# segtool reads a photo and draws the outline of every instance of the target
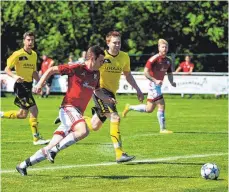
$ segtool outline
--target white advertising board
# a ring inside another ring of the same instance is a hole
[[[180,74],[174,74],[174,81],[177,85],[176,87],[172,87],[169,82],[166,75],[162,87],[162,92],[170,94],[182,94],[180,93],[189,94],[228,94],[229,86],[229,79],[227,73],[216,73],[214,76],[214,73],[194,73],[190,75]],[[68,84],[67,81],[67,76],[55,75],[52,83],[51,92],[66,92]],[[2,91],[9,92],[13,92],[14,79],[3,73],[1,73],[0,76],[1,83],[1,87]],[[132,73],[138,85],[143,93],[147,93],[149,81],[145,77],[142,73],[136,73],[138,74]],[[120,80],[120,84],[117,93],[137,93],[128,83],[123,75],[122,75]]]

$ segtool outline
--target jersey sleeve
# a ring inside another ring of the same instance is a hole
[[[145,67],[149,69],[151,68],[151,67],[155,62],[159,56],[158,54],[156,55],[155,55],[149,58],[146,63]]]
[[[123,69],[124,72],[129,72],[131,70],[130,67],[130,57],[127,55],[126,54],[125,61],[125,65]]]
[[[60,65],[59,64],[58,69],[61,75],[65,75],[72,76],[73,75],[75,70],[79,67],[79,64],[71,65],[67,65],[63,64],[65,65]]]
[[[14,52],[7,60],[7,66],[11,69],[16,65],[19,59],[19,54],[16,53],[18,52]]]

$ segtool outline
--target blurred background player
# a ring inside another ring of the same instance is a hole
[[[192,63],[191,62],[191,58],[188,54],[186,57],[185,55],[185,61],[184,61],[180,63],[178,68],[177,68],[175,72],[185,72],[189,74],[191,74],[193,72],[194,68],[194,64]],[[184,95],[182,92],[181,97],[184,97]],[[192,94],[189,94],[190,99],[192,96]]]
[[[39,150],[33,155],[22,162],[15,169],[23,176],[27,175],[27,167],[33,165],[46,159],[47,158],[50,162],[54,163],[54,159],[57,153],[62,150],[72,145],[88,136],[89,132],[86,124],[83,118],[83,114],[90,100],[93,93],[103,100],[107,103],[116,103],[115,99],[104,94],[101,90],[99,84],[99,67],[103,65],[104,59],[104,51],[98,46],[93,46],[89,48],[88,53],[86,62],[85,60],[85,65],[76,64],[74,65],[63,65],[55,66],[47,70],[35,88],[38,93],[42,90],[42,86],[49,77],[55,73],[63,75],[68,75],[68,89],[64,98],[62,102],[61,107],[59,111],[59,116],[61,119],[61,123],[54,133],[53,137],[49,144],[45,147]]]
[[[191,62],[191,58],[188,54],[186,57],[185,55],[185,61],[184,61],[180,63],[178,68],[177,68],[175,72],[179,72],[183,71],[181,72],[186,72],[190,74],[192,73],[194,68],[194,64],[192,63]]]
[[[166,56],[166,55],[168,51],[168,43],[167,41],[163,39],[159,39],[158,43],[158,47],[159,53],[149,58],[146,64],[144,69],[144,73],[147,79],[149,79],[149,86],[148,91],[147,104],[135,105],[131,105],[127,104],[122,114],[123,117],[126,117],[127,113],[132,110],[140,112],[151,113],[152,113],[157,105],[158,109],[157,115],[160,128],[160,133],[172,133],[172,131],[166,130],[165,125],[165,102],[163,96],[161,92],[161,88],[165,74],[167,71],[169,82],[170,80],[171,85],[175,87],[177,83],[173,82],[172,67],[172,63],[171,59]]]
[[[113,98],[116,98],[116,93],[119,87],[119,84],[121,73],[123,73],[128,83],[137,91],[137,95],[140,102],[143,102],[144,96],[135,81],[131,73],[130,68],[130,59],[127,53],[120,50],[121,46],[121,34],[116,31],[110,31],[106,37],[106,41],[108,48],[105,52],[104,65],[100,69],[100,85],[104,94]],[[93,115],[92,119],[85,117],[87,123],[90,129],[96,131],[100,129],[102,125],[108,117],[110,120],[110,134],[113,145],[115,150],[116,158],[116,163],[126,162],[131,160],[135,158],[134,156],[130,156],[123,151],[121,138],[120,131],[120,117],[117,110],[115,103],[107,103],[103,101],[94,94],[93,98],[96,107],[92,107]]]
[[[45,55],[43,55],[42,58],[41,69],[39,72],[39,76],[41,77],[49,68],[53,66],[55,62],[54,61],[54,60],[50,58]],[[53,75],[51,76],[50,76],[46,83],[45,87],[45,91],[42,90],[41,93],[41,97],[43,97],[47,98],[49,96],[51,88],[52,81],[54,77]]]
[[[36,103],[32,94],[32,88],[33,78],[38,82],[39,78],[37,71],[37,53],[31,49],[34,47],[34,41],[35,35],[31,32],[26,32],[23,36],[23,41],[24,47],[19,50],[15,51],[7,60],[7,65],[5,69],[6,74],[13,78],[15,81],[14,88],[14,92],[16,97],[13,103],[21,109],[18,111],[12,111],[0,112],[1,118],[16,119],[23,119],[27,118],[29,111],[30,115],[29,121],[32,132],[33,138],[33,144],[36,145],[43,144],[47,144],[50,140],[44,140],[41,136],[38,131],[38,119],[37,121],[38,113],[38,109]],[[14,74],[11,69],[15,66],[16,74]]]
[[[82,51],[81,56],[77,61],[77,62],[81,63],[81,64],[85,62],[86,58],[86,51]]]

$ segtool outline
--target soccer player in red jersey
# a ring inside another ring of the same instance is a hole
[[[100,78],[99,69],[104,62],[104,51],[98,46],[91,46],[87,52],[87,58],[84,65],[80,64],[68,65],[61,65],[52,67],[46,71],[40,80],[35,89],[36,92],[39,93],[43,85],[50,75],[57,73],[64,75],[68,75],[68,89],[64,98],[61,105],[59,112],[59,116],[61,120],[61,123],[54,133],[53,137],[49,144],[45,147],[39,150],[33,155],[24,161],[17,165],[16,170],[23,176],[27,175],[27,167],[31,166],[47,158],[50,162],[54,163],[54,159],[57,153],[62,150],[72,145],[88,136],[89,133],[88,128],[83,117],[83,114],[93,93],[95,94],[104,101],[108,103],[114,103],[116,102],[114,98],[107,96],[101,91],[100,86],[99,80]]]
[[[49,68],[53,66],[55,62],[54,61],[54,60],[50,58],[45,55],[43,55],[42,58],[43,62],[41,64],[41,71],[40,69],[39,73],[40,78]],[[45,86],[46,90],[45,92],[41,91],[41,97],[45,97],[47,98],[49,96],[51,88],[52,81],[54,77],[53,75],[49,77]]]
[[[191,59],[189,55],[185,56],[185,61],[184,61],[180,63],[178,68],[177,68],[175,72],[180,72],[180,71],[184,72],[188,72],[190,74],[192,73],[194,68],[194,64],[192,62],[191,64]]]
[[[147,100],[147,104],[133,105],[126,104],[125,108],[122,114],[123,117],[126,117],[127,113],[132,110],[140,112],[151,113],[152,113],[157,105],[158,109],[157,115],[160,128],[160,133],[172,133],[172,131],[167,130],[165,127],[165,102],[163,96],[161,92],[161,88],[165,74],[167,73],[168,74],[168,78],[172,86],[176,87],[176,83],[173,80],[172,69],[171,67],[172,63],[171,59],[166,56],[166,55],[168,51],[168,43],[167,41],[163,39],[159,39],[158,43],[158,47],[159,53],[149,58],[146,64],[144,69],[144,73],[146,77],[149,81],[148,95]]]
[[[186,57],[185,55],[185,61],[184,61],[180,63],[178,68],[177,68],[175,72],[180,72],[180,71],[188,73],[189,76],[191,73],[192,73],[194,68],[194,64],[192,63],[191,62],[191,58],[188,54]],[[192,96],[192,94],[189,94],[189,98],[193,97]],[[182,92],[181,97],[184,97],[184,95]]]

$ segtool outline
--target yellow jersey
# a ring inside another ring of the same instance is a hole
[[[7,65],[11,70],[14,66],[15,67],[16,73],[19,76],[23,77],[25,82],[31,82],[33,81],[33,77],[32,76],[34,71],[37,71],[37,54],[36,52],[32,50],[31,54],[27,53],[22,47],[22,49],[15,51],[7,60]]]
[[[100,87],[103,88],[104,88],[114,93],[115,94],[119,87],[119,83],[121,74],[123,72],[129,72],[130,70],[130,59],[127,53],[123,52],[124,51],[119,51],[118,55],[114,56],[110,55],[106,49],[105,52],[104,63],[100,68]]]

